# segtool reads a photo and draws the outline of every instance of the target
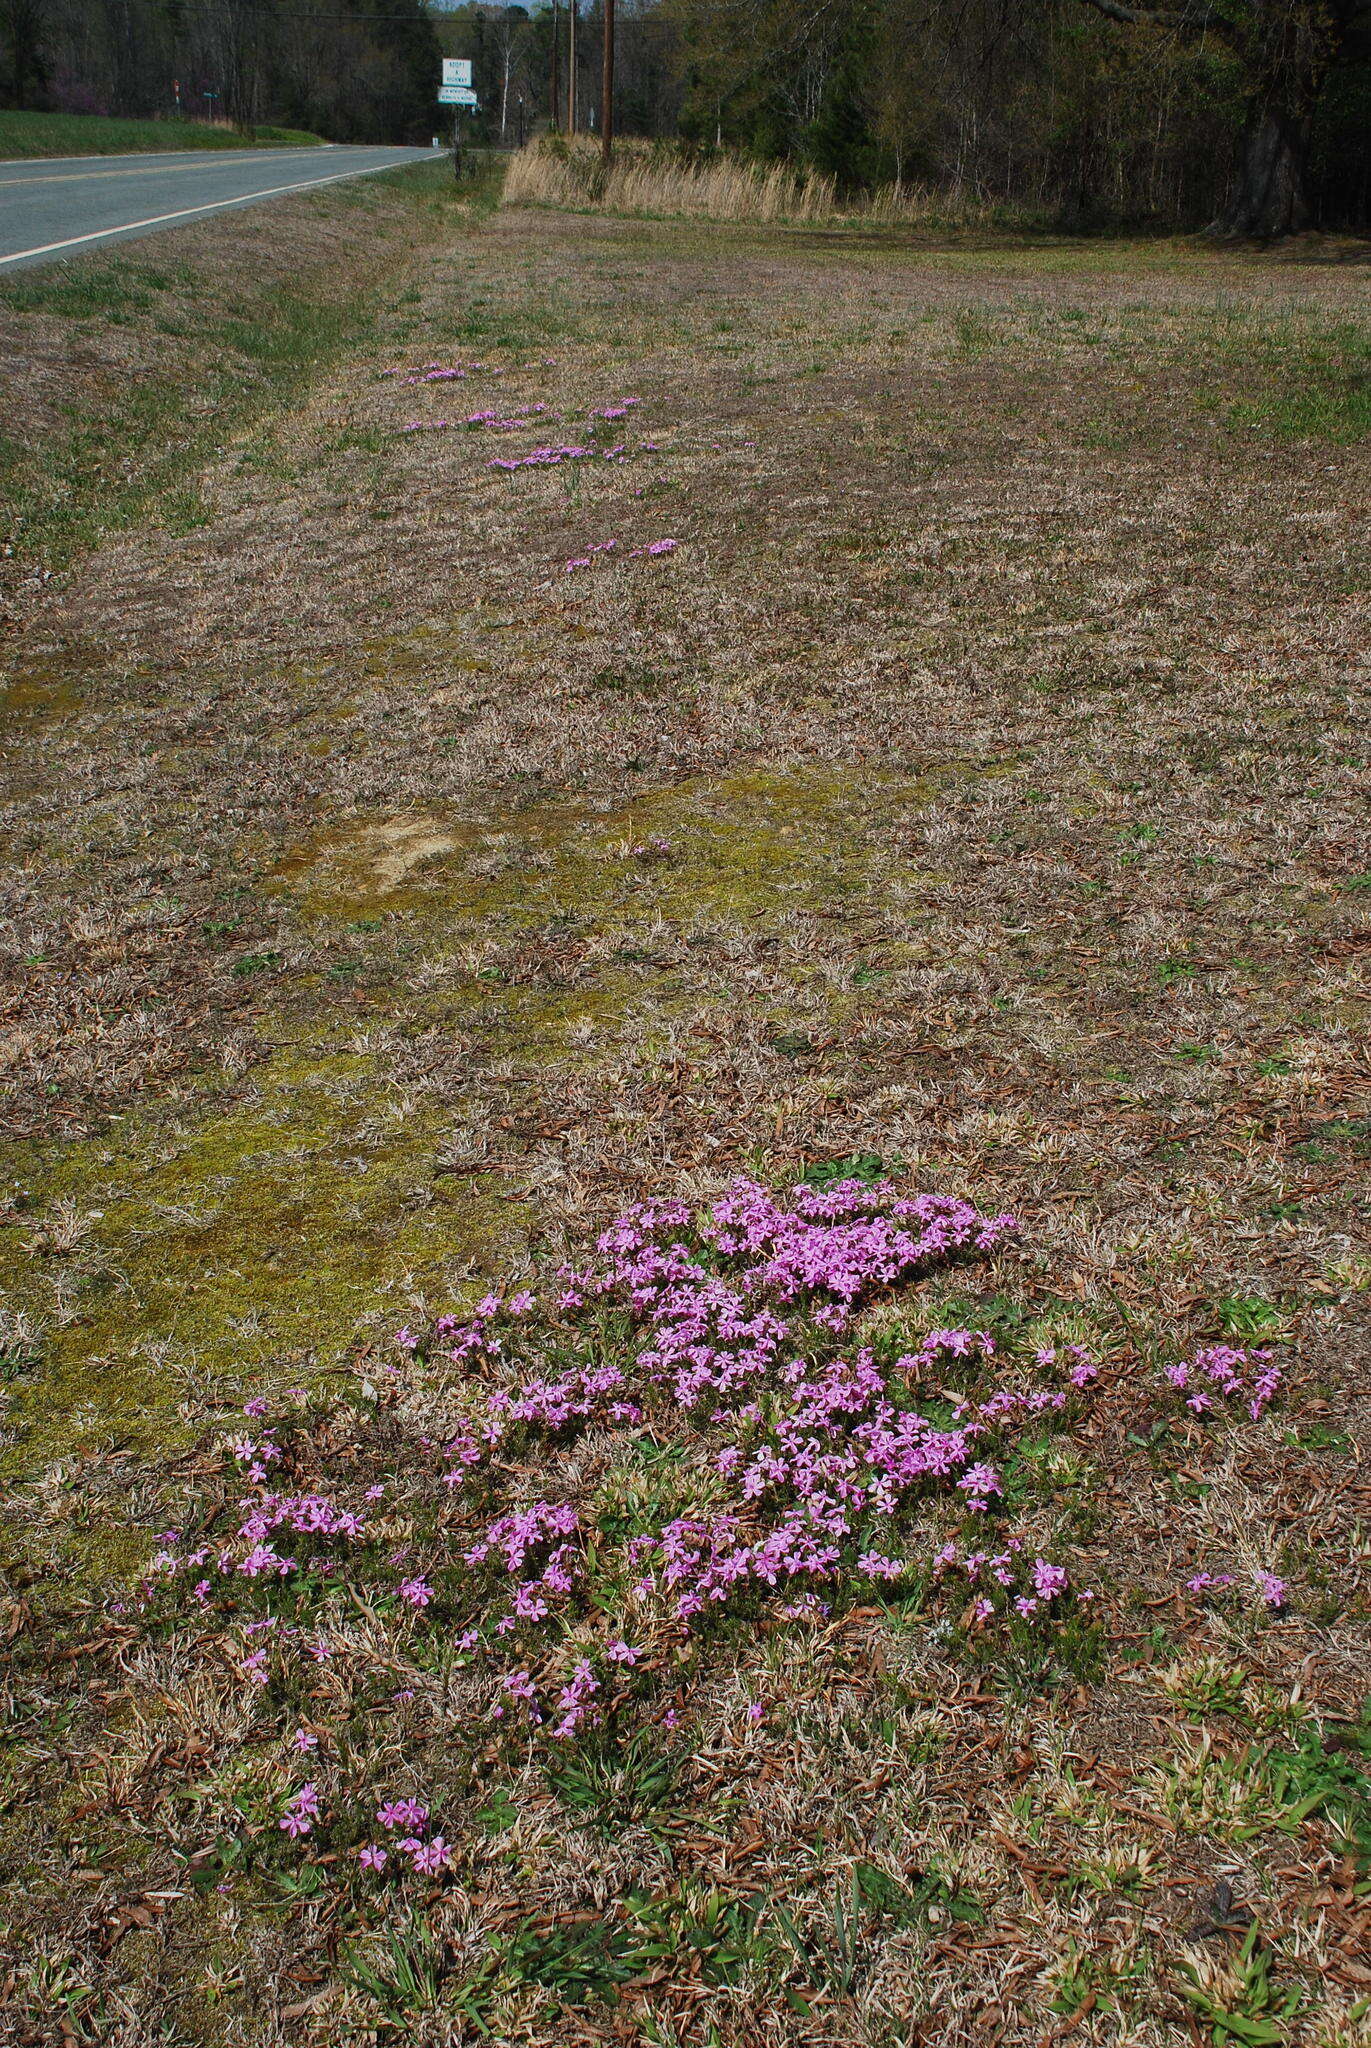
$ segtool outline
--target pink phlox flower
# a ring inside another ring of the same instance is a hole
[[[1067,1589],[1069,1582],[1068,1572],[1064,1568],[1053,1564],[1039,1557],[1034,1560],[1033,1579],[1035,1591],[1039,1599],[1045,1602],[1056,1597]]]
[[[397,1592],[400,1598],[417,1609],[422,1610],[436,1597],[433,1588],[421,1577],[411,1577],[401,1582]]]
[[[1002,1495],[1004,1488],[994,1467],[984,1463],[971,1466],[956,1483],[959,1489],[968,1493],[967,1508],[973,1512],[986,1512],[990,1495]]]
[[[358,1850],[358,1859],[363,1867],[378,1873],[385,1868],[388,1858],[387,1851],[379,1845],[373,1843],[365,1845]]]
[[[286,1810],[278,1824],[280,1828],[294,1839],[310,1833],[314,1822],[320,1818],[320,1809],[316,1787],[312,1781],[305,1784],[287,1803]]]
[[[402,1827],[420,1828],[426,1825],[429,1817],[429,1810],[419,1801],[407,1799],[387,1801],[378,1808],[376,1817],[379,1824],[392,1832]]]
[[[1227,1586],[1233,1583],[1232,1575],[1226,1574],[1216,1575],[1206,1571],[1201,1571],[1186,1581],[1187,1590],[1195,1595]]]
[[[869,1576],[893,1580],[901,1576],[906,1568],[904,1561],[870,1551],[858,1556],[858,1568]]]
[[[428,1844],[406,1842],[399,1845],[410,1853],[413,1870],[419,1875],[435,1875],[451,1866],[451,1852],[443,1837],[439,1834],[434,1836]]]

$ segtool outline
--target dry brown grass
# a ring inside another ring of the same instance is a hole
[[[973,195],[938,191],[915,184],[889,184],[868,195],[841,199],[833,177],[780,162],[768,165],[724,153],[694,162],[664,147],[621,141],[606,172],[598,145],[588,138],[558,138],[533,140],[511,159],[504,189],[505,205],[603,209],[608,212],[761,224],[836,221],[923,227],[938,225],[986,226],[996,214],[995,206]]]
[[[415,273],[407,328],[229,447],[202,479],[206,526],[125,533],[60,582],[25,594],[7,736],[7,965],[16,990],[60,990],[57,1018],[5,1113],[65,1141],[15,1136],[0,1155],[0,1282],[7,1291],[16,1660],[4,1873],[18,1930],[8,1999],[34,2041],[60,2003],[97,2039],[331,2042],[378,2027],[376,2006],[336,1974],[337,1932],[304,1905],[265,1919],[248,1896],[185,1896],[159,1812],[202,1768],[181,1740],[237,1741],[231,1700],[190,1695],[174,1649],[136,1663],[116,1626],[73,1668],[64,1611],[144,1550],[179,1495],[166,1463],[235,1389],[327,1370],[354,1339],[514,1270],[536,1270],[642,1191],[708,1193],[741,1167],[780,1181],[810,1161],[869,1149],[1026,1219],[1025,1247],[977,1286],[1079,1324],[1112,1360],[1098,1427],[1034,1498],[1108,1602],[1105,1672],[1046,1695],[962,1667],[927,1630],[862,1613],[825,1641],[767,1637],[710,1680],[669,1842],[590,1835],[532,1771],[508,1838],[464,1818],[468,1878],[427,1915],[454,1986],[491,1931],[597,1909],[632,1884],[778,1892],[816,1955],[836,1953],[835,1902],[855,1860],[949,1873],[985,1917],[898,1928],[869,1919],[846,1989],[804,1978],[807,2021],[760,1968],[731,1990],[684,1970],[610,2008],[510,1990],[499,2033],[523,2041],[1164,2045],[1213,2032],[1180,1990],[1191,1962],[1224,2008],[1252,2015],[1232,1936],[1193,1934],[1219,1881],[1258,1917],[1280,1994],[1301,1987],[1292,2040],[1340,2048],[1366,2039],[1366,1879],[1325,1815],[1286,1827],[1250,1757],[1297,1711],[1350,1719],[1367,1672],[1365,763],[1366,447],[1290,434],[1283,407],[1367,313],[1364,269],[1124,245],[936,248],[907,237],[642,224],[509,208]],[[1258,1427],[1151,1447],[1151,1357],[1248,1316],[1290,1344],[1289,1394]],[[500,474],[490,454],[585,434],[592,411],[630,395],[631,460]],[[1198,1560],[1285,1575],[1285,1615],[1197,1609],[1179,1589]],[[396,429],[494,405],[561,412],[528,435]],[[375,372],[398,359],[486,360],[505,374],[404,391]],[[404,2023],[419,2042],[466,2038],[442,2000]],[[740,1742],[742,1694],[765,1682],[774,1714]],[[569,576],[563,563],[613,536],[619,553]],[[129,1734],[134,1706],[162,1693],[165,1718]],[[657,865],[623,856],[654,832],[672,843]],[[631,560],[629,548],[669,534],[674,555]]]

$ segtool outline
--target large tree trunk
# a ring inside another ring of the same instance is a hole
[[[3,24],[10,57],[10,88],[15,106],[22,109],[41,101],[45,75],[42,53],[44,24],[42,0],[9,0],[3,11]]]
[[[1303,124],[1285,109],[1269,103],[1254,106],[1248,127],[1238,181],[1231,202],[1215,228],[1220,233],[1268,240],[1295,233],[1308,226],[1309,212],[1305,190],[1305,140]]]

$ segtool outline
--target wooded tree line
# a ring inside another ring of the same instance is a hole
[[[1070,224],[1218,225],[1238,234],[1278,235],[1304,226],[1371,226],[1371,0],[788,0],[618,0],[616,122],[619,132],[673,140],[698,153],[723,146],[816,167],[853,190],[898,180],[1028,207]],[[0,0],[1,92],[11,103],[98,107],[121,114],[169,111],[175,79],[182,111],[311,128],[333,139],[421,140],[439,126],[434,87],[439,51],[472,58],[482,106],[472,138],[514,144],[543,127],[597,127],[602,0],[537,0],[509,7],[482,0],[430,11],[423,0]],[[580,53],[574,109],[569,95],[572,33]]]
[[[1311,224],[1354,225],[1371,223],[1371,0],[955,0],[662,0],[681,30],[687,82],[681,126],[700,140],[801,157],[852,185],[911,178],[1039,207],[1079,224],[1146,220],[1270,236]]]
[[[226,119],[240,126],[279,125],[316,132],[332,140],[427,141],[434,134],[439,50],[433,18],[423,0],[0,0],[0,103],[137,117],[182,114],[193,119]]]

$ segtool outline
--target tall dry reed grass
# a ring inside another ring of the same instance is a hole
[[[887,185],[859,198],[841,199],[833,178],[781,164],[763,165],[731,155],[716,155],[697,162],[661,145],[629,141],[618,144],[607,174],[597,144],[587,138],[539,138],[517,153],[510,162],[503,191],[503,204],[588,208],[631,214],[679,216],[741,222],[814,222],[845,219],[884,224],[987,226],[999,212],[990,201],[908,185]]]

